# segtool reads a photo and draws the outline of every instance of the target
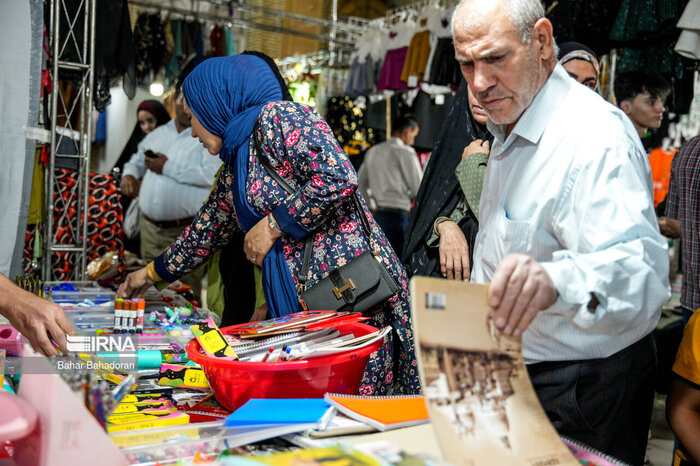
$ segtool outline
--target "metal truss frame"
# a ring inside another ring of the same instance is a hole
[[[45,186],[47,213],[44,235],[44,250],[42,266],[42,276],[45,281],[54,280],[53,257],[55,253],[70,256],[73,260],[73,280],[85,280],[87,260],[87,237],[90,155],[92,124],[91,112],[93,103],[95,16],[95,0],[81,0],[77,9],[71,12],[65,0],[50,0],[50,25],[49,30],[51,58],[50,67],[53,86],[51,94],[45,96],[50,102],[51,133],[50,156],[45,178]],[[59,183],[56,174],[56,158],[75,161],[76,167],[76,183]],[[77,94],[71,102],[66,100],[70,98],[62,94],[59,84],[68,71],[75,82],[75,75],[80,76]],[[75,48],[77,58],[74,62],[61,59],[67,48]],[[62,143],[67,140],[72,141],[70,145],[78,153],[62,153]],[[55,197],[65,208],[54,216]],[[82,26],[82,40],[78,39],[76,30]],[[73,204],[77,206],[75,213],[68,207]],[[63,126],[58,124],[58,118],[65,119]],[[72,122],[78,120],[75,129]],[[66,23],[68,28],[61,29]]]

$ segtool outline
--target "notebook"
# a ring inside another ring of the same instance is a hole
[[[330,419],[332,412],[330,405],[322,399],[251,399],[226,418],[224,426],[228,428],[233,428],[258,425],[291,424],[305,425],[300,431],[324,426]]]
[[[429,422],[429,417],[424,397],[417,395],[373,397],[327,393],[324,399],[342,413],[351,418],[364,422],[378,430],[383,431],[421,424]]]
[[[278,332],[287,332],[302,328],[311,323],[330,318],[339,314],[335,311],[303,311],[268,320],[256,322],[227,329],[227,333],[239,335],[246,335],[250,336],[255,335],[272,334]]]
[[[540,403],[530,381],[522,355],[520,339],[503,335],[494,324],[487,298],[489,286],[458,281],[424,277],[413,277],[410,283],[411,305],[419,373],[432,425],[445,459],[452,464],[468,464],[496,466],[526,466],[550,464],[561,466],[581,466],[561,441]]]

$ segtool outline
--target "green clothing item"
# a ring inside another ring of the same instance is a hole
[[[182,49],[182,21],[177,19],[170,20],[173,40],[173,46],[169,61],[167,65],[164,69],[164,76],[165,84],[167,85],[176,81],[181,69],[181,64],[184,59]]]
[[[479,219],[479,205],[483,184],[484,176],[488,160],[488,154],[484,153],[475,153],[462,160],[455,170],[455,174],[462,189],[462,199],[457,205],[454,211],[450,215],[448,219],[456,223],[459,223],[470,208],[477,220]],[[439,247],[439,237],[434,230],[427,242],[428,246],[435,247]],[[442,219],[442,221],[446,221],[447,219]]]
[[[461,187],[467,204],[474,214],[477,220],[479,220],[479,206],[485,172],[488,161],[488,154],[484,153],[475,153],[462,160],[455,171],[456,176]]]

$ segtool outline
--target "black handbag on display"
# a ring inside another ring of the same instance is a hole
[[[351,260],[343,266],[331,270],[327,276],[312,286],[306,287],[312,254],[314,234],[310,234],[305,243],[303,260],[298,281],[297,290],[301,296],[301,303],[305,310],[328,310],[370,313],[398,292],[399,287],[394,278],[380,261],[379,255],[368,250]],[[262,149],[254,131],[252,136],[258,157],[264,169],[287,193],[294,194],[294,190],[274,169]],[[359,216],[363,231],[368,240],[370,248],[374,249],[370,226],[356,191],[350,198]]]

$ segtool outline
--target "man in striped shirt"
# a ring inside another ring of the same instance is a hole
[[[574,82],[557,60],[552,25],[545,17],[540,0],[464,0],[454,13],[453,28],[456,57],[469,87],[490,118],[486,125],[494,137],[480,200],[479,229],[475,243],[472,282],[489,283],[489,303],[494,309],[494,323],[507,335],[522,336],[523,355],[536,393],[556,430],[631,464],[643,464],[653,401],[656,361],[652,332],[658,322],[661,306],[670,296],[667,247],[658,230],[652,198],[651,172],[639,137],[628,116],[589,89]]]

